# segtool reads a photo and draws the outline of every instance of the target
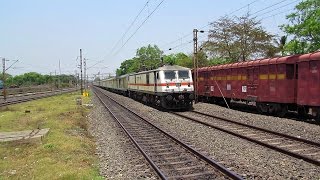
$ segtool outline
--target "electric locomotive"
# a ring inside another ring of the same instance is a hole
[[[191,69],[175,65],[171,66],[165,66],[152,70],[139,72],[111,78],[100,81],[95,83],[95,85],[117,93],[125,95],[132,98],[143,102],[147,104],[158,106],[167,109],[188,109],[192,108],[194,97],[194,90]]]

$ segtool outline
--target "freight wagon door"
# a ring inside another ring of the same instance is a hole
[[[250,101],[257,101],[257,93],[256,93],[258,85],[258,77],[259,71],[258,67],[247,68],[247,78],[248,76],[247,83],[248,81],[247,88],[247,100]]]

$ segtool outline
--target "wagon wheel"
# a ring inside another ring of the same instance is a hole
[[[278,112],[277,110],[277,116],[280,117],[284,117],[288,111],[288,109],[287,105],[280,105],[280,108]]]
[[[257,109],[259,113],[263,114],[268,112],[268,106],[263,103],[257,102],[256,105]]]
[[[303,106],[299,107],[298,108],[298,112],[299,116],[304,117],[306,117],[307,113],[305,107]]]
[[[320,108],[318,108],[316,118],[315,119],[317,123],[320,123]]]

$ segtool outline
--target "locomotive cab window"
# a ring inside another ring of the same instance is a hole
[[[173,71],[164,71],[165,79],[175,79],[175,72]]]
[[[178,71],[178,75],[179,79],[188,79],[189,77],[189,71]]]

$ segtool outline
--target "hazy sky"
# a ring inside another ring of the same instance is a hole
[[[248,11],[262,20],[262,24],[268,31],[278,35],[283,35],[278,26],[287,22],[285,15],[292,11],[299,0],[183,0],[165,0],[122,49],[124,43],[162,0],[149,0],[148,4],[124,39],[115,48],[116,44],[139,12],[148,0],[30,0],[0,0],[0,56],[11,60],[20,59],[8,72],[14,75],[32,71],[47,74],[59,71],[59,59],[61,63],[61,73],[74,74],[78,64],[79,49],[83,48],[83,57],[88,58],[87,64],[88,68],[100,61],[104,61],[89,69],[90,76],[98,72],[105,73],[114,73],[123,60],[134,57],[137,48],[151,44],[156,44],[167,54],[180,51],[187,53],[192,53],[192,43],[185,43],[192,40],[192,29],[200,28],[222,16],[227,15],[240,8],[245,7],[231,15],[243,15]],[[200,35],[200,41],[206,39],[206,35]],[[178,46],[171,52],[167,49]],[[269,6],[273,6],[267,9],[259,11]],[[9,66],[12,61],[6,62]],[[209,26],[203,29],[208,30]],[[176,40],[176,43],[169,43]]]

